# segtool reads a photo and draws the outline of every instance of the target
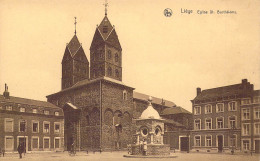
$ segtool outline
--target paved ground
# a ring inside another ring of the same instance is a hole
[[[242,154],[244,155],[238,154],[233,155],[229,154],[218,154],[196,153],[172,153],[172,155],[176,155],[178,157],[174,158],[165,158],[161,159],[155,158],[126,158],[122,156],[126,154],[126,152],[103,152],[102,154],[98,153],[92,154],[94,153],[91,153],[87,154],[82,152],[78,152],[75,156],[69,156],[67,152],[62,153],[64,152],[57,153],[53,152],[52,153],[48,153],[44,152],[46,153],[35,153],[27,154],[21,159],[18,158],[18,154],[8,154],[7,153],[5,157],[0,157],[0,161],[19,161],[23,160],[28,161],[146,161],[155,161],[159,160],[164,161],[187,161],[185,160],[192,161],[226,161],[224,160],[231,161],[260,161],[260,155],[253,154],[252,156],[248,154]]]

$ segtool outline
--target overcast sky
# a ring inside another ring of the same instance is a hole
[[[170,100],[190,111],[191,111],[191,100],[195,98],[197,86],[205,89],[240,83],[242,79],[246,78],[255,85],[255,89],[260,89],[260,23],[259,19],[260,11],[260,1],[256,0],[230,0],[224,1],[194,0],[146,0],[142,1],[136,0],[109,0],[108,18],[115,27],[123,50],[123,82],[127,85],[134,87],[139,92]],[[66,45],[74,35],[74,17],[77,16],[77,34],[88,58],[90,45],[97,25],[101,22],[104,16],[104,0],[77,0],[70,1],[62,0],[22,0],[0,0],[0,92],[4,92],[4,83],[8,83],[10,95],[20,97],[42,100],[46,100],[45,96],[61,90],[61,63]],[[197,14],[197,10],[229,10],[236,11],[238,14],[211,14],[201,15]],[[172,9],[173,13],[172,17],[165,17],[163,12],[166,7]],[[192,14],[181,13],[181,8],[193,10]]]

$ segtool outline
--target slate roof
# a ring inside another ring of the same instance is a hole
[[[236,95],[243,95],[252,93],[253,87],[248,81],[246,84],[237,84],[226,86],[220,87],[209,89],[204,90],[197,96],[196,96],[194,100],[203,100],[216,98],[229,96]]]
[[[10,95],[9,99],[5,99],[3,95],[0,95],[0,102],[6,102],[13,103],[22,104],[31,105],[39,107],[43,107],[56,108],[60,108],[56,106],[51,103],[43,101],[36,100],[24,98],[17,97],[11,96]]]
[[[254,90],[253,95],[256,96],[260,96],[260,90]]]
[[[162,101],[166,102],[165,103],[164,105],[169,107],[173,107],[177,105],[176,104],[170,101],[166,100],[162,100],[161,98],[153,97],[152,98],[152,103],[158,104],[162,105]],[[133,98],[135,99],[144,100],[142,101],[147,101],[150,96],[142,93],[136,92],[134,90],[133,94]]]
[[[177,107],[173,107],[164,109],[161,115],[165,115],[176,114],[183,113],[190,114],[192,113],[183,108],[179,106],[175,106]]]
[[[76,35],[76,33],[68,44],[66,48],[68,48],[69,51],[72,57],[74,57],[74,56],[77,52],[81,46],[81,45]]]
[[[182,125],[182,124],[175,121],[169,119],[165,119],[164,122],[165,123],[172,124],[178,127],[184,127],[184,125]]]
[[[99,26],[97,27],[93,38],[92,41],[90,49],[92,49],[97,48],[95,47],[104,43],[108,44],[120,50],[122,50],[121,45],[120,43],[114,27],[111,24],[107,16],[105,16]],[[107,32],[103,32],[104,28],[108,29],[107,30]]]
[[[56,93],[46,96],[48,98],[50,96],[60,93],[71,90],[87,85],[98,81],[103,80],[113,83],[117,84],[130,88],[135,89],[131,87],[126,85],[122,82],[108,77],[101,77],[96,79],[90,80],[86,79],[78,82],[72,86],[68,88],[62,90]]]

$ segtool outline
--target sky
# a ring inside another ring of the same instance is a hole
[[[253,84],[255,89],[260,89],[260,23],[259,19],[260,13],[260,0],[228,0],[224,1],[212,0],[160,0],[108,0],[108,18],[115,27],[122,49],[123,82],[127,85],[134,87],[135,91],[172,101],[178,105],[190,111],[193,107],[190,101],[196,97],[196,87],[207,89],[241,83],[241,80],[246,78]],[[46,96],[61,90],[61,63],[66,44],[70,41],[74,34],[74,17],[77,17],[77,35],[82,45],[88,59],[90,46],[96,27],[102,20],[104,16],[104,0],[22,0],[0,0],[0,93],[4,92],[4,84],[8,83],[10,95],[20,97],[46,101]],[[236,14],[217,14],[217,10],[227,10],[236,11]],[[196,10],[213,10],[215,14],[198,14]],[[166,17],[163,13],[166,8],[170,8],[172,12],[172,17]],[[194,10],[191,14],[180,12],[186,10]]]

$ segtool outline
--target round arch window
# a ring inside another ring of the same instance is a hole
[[[108,59],[111,59],[112,55],[111,54],[111,50],[108,50]]]
[[[141,131],[141,132],[143,136],[147,136],[148,134],[148,129],[147,128],[143,128]]]

